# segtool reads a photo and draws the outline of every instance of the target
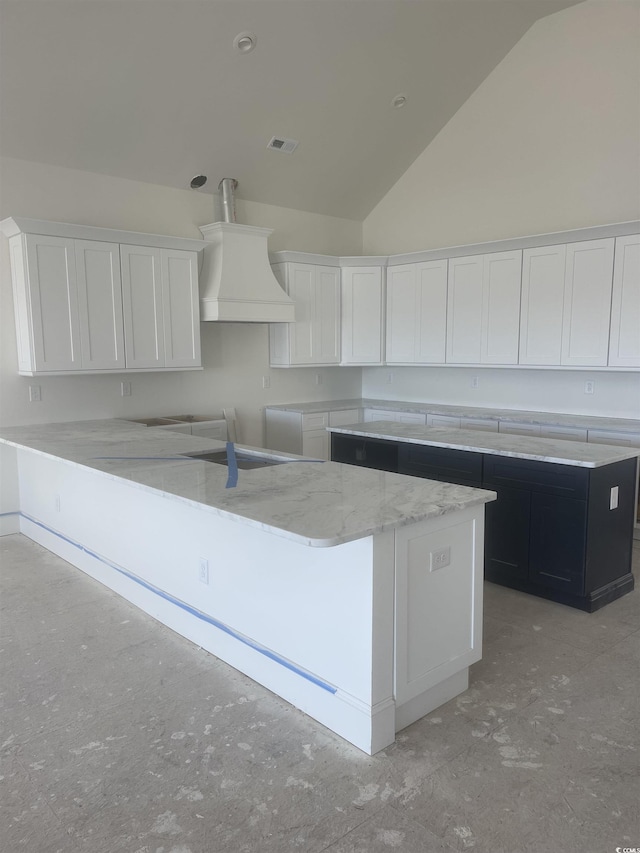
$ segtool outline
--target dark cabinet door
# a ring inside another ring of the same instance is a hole
[[[529,568],[529,547],[531,494],[523,490],[504,487],[497,490],[498,500],[486,504],[485,543],[485,576],[487,580],[506,585],[519,587],[528,580]]]
[[[584,501],[533,492],[531,510],[530,551],[529,580],[544,587],[579,595],[584,593],[587,518],[586,505]]]
[[[333,433],[331,437],[331,460],[338,462],[392,472],[398,472],[398,444],[391,441],[365,438],[341,434]]]

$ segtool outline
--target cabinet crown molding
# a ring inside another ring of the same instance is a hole
[[[8,239],[23,233],[36,235],[109,242],[198,252],[204,250],[205,242],[201,237],[196,239],[128,231],[68,223],[64,223],[20,217],[8,217],[0,222],[0,230]]]

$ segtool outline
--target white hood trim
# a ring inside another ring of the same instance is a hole
[[[204,240],[210,245],[205,246],[203,264],[200,280],[200,319],[204,321],[251,322],[295,322],[294,303],[278,283],[270,267],[267,244],[271,229],[226,222],[217,222],[200,228]]]

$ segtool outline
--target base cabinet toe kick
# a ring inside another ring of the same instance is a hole
[[[637,459],[630,458],[593,468],[412,443],[353,435],[332,433],[332,460],[367,466],[429,479],[488,489],[497,493],[497,501],[487,504],[485,522],[484,575],[487,580],[592,613],[635,588],[631,570]]]

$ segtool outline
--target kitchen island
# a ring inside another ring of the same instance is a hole
[[[237,472],[196,456],[226,447],[221,442],[113,420],[0,429],[1,520],[3,534],[19,531],[75,565],[168,626],[272,690],[370,755],[394,741],[396,732],[467,688],[469,665],[481,657],[484,504],[496,498],[492,491],[426,481],[391,473],[249,449],[248,453],[281,463]]]
[[[494,489],[499,498],[487,508],[485,547],[485,577],[489,580],[592,612],[633,589],[631,558],[638,449],[545,438],[432,427],[383,421],[332,427],[332,460],[437,480]]]

